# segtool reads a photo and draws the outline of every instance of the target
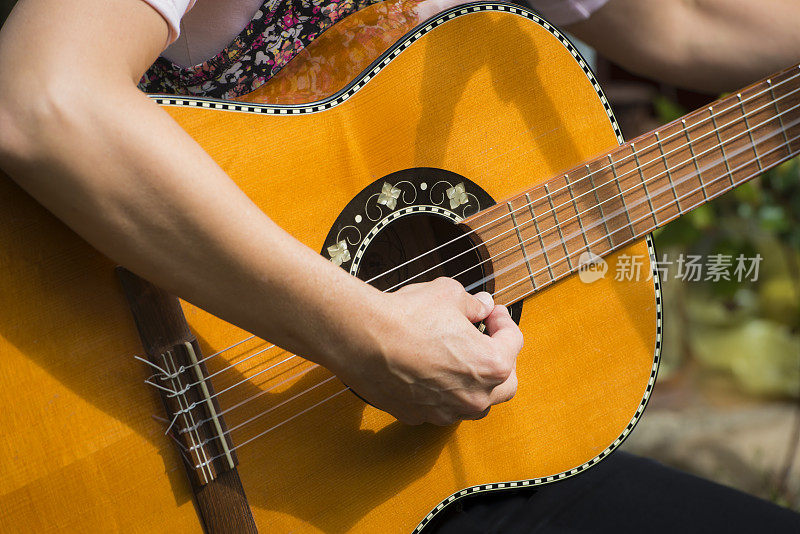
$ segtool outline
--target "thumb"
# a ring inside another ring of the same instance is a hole
[[[493,341],[497,342],[505,356],[515,361],[518,354],[522,349],[524,340],[522,333],[516,323],[514,322],[505,306],[497,306],[485,321],[488,333]]]
[[[470,322],[475,323],[481,322],[489,316],[494,308],[494,302],[492,296],[487,292],[480,292],[475,295],[471,295],[465,292],[465,305],[464,309],[466,317]]]

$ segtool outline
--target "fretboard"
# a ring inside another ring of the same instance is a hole
[[[504,202],[498,204],[466,220],[485,245],[485,253],[492,258],[492,279],[496,301],[505,304],[513,303],[576,271],[591,258],[605,256],[633,242],[682,215],[800,153],[800,65],[786,70],[638,138]]]

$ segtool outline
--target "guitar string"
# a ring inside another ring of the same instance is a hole
[[[703,186],[677,198],[638,219],[615,230],[611,234],[618,232],[626,227],[630,228],[633,234],[630,238],[620,243],[615,245],[614,249],[618,249],[626,244],[641,238],[641,236],[669,222],[700,205],[701,205],[731,190],[748,179],[734,183],[733,187],[729,189],[723,189],[711,194],[684,210],[677,206],[679,210],[676,214],[661,221],[657,220],[654,215],[663,210],[677,205],[682,198],[695,194],[703,189]],[[741,168],[756,162],[764,156],[778,149],[786,148],[787,153],[790,157],[794,157],[799,152],[793,152],[788,145],[780,145],[773,148],[740,166],[724,174],[719,178],[713,180],[710,184],[718,180],[728,177],[733,178],[733,173]],[[638,234],[634,233],[632,227],[633,222],[638,222],[651,217],[653,217],[655,224],[642,231]],[[515,286],[529,278],[529,275],[498,290],[494,294],[496,295]],[[590,249],[591,245],[607,239],[605,235],[591,244],[584,245],[570,255],[576,254],[586,249]],[[548,282],[548,285],[569,274],[574,271],[565,271],[565,272]],[[725,162],[727,158],[720,158],[713,164],[706,167],[706,170]],[[779,129],[768,136],[762,137],[762,141],[768,137],[784,133],[786,129]],[[750,150],[757,145],[753,145],[740,148],[736,155],[738,155],[745,151]],[[655,196],[665,193],[671,189],[671,186],[663,186]],[[790,128],[800,124],[800,119],[796,119],[787,127]],[[523,297],[513,298],[516,301],[533,293],[528,291]],[[623,210],[616,210],[614,217],[622,214]],[[542,273],[547,267],[535,272],[534,275]],[[750,177],[764,172],[760,169]],[[800,136],[796,136],[791,141],[800,138]]]
[[[683,150],[691,143],[696,143],[705,138],[715,133],[719,128],[709,132],[705,133],[690,142],[679,146],[663,154],[663,157],[657,157],[617,177],[617,181],[626,176],[640,171],[649,165],[658,164],[667,156],[677,151]],[[587,179],[591,179],[594,174],[614,165],[619,165],[624,161],[632,156],[636,155],[635,145],[631,144],[632,153],[612,163],[607,166],[588,173],[574,182],[570,183],[565,187],[560,188],[549,193],[550,197],[557,192],[579,184]],[[409,278],[384,291],[387,292],[391,291],[402,285],[408,284],[408,282],[469,252],[476,250],[479,247],[473,247],[453,256],[426,270],[416,274]],[[225,367],[204,378],[209,379],[219,374],[259,355],[269,350],[277,347],[273,344],[265,348],[235,362],[230,362]],[[734,118],[723,126],[727,126],[734,122],[755,114],[768,107],[773,106],[780,100],[790,96],[798,90],[794,90],[785,94],[778,98],[773,97],[773,101],[765,104],[754,110],[749,111],[738,118]],[[551,212],[555,215],[558,209],[568,205],[588,194],[593,193],[611,182],[608,182],[582,193],[573,198],[570,191],[571,199],[539,214],[540,217]],[[567,221],[559,222],[556,220],[556,224],[527,239],[526,241],[537,238],[570,220],[577,218],[580,220],[580,215],[598,207],[601,204],[614,199],[613,197],[601,203],[573,216]],[[510,217],[510,213],[523,209],[546,198],[543,196],[535,200],[523,205],[518,208],[511,210],[509,214],[504,214],[500,217],[486,223],[460,237],[466,236],[487,225]],[[735,103],[732,106],[720,111],[715,114],[712,107],[707,108],[712,112],[710,116],[691,126],[690,129],[696,129],[698,125],[708,121],[736,107]],[[521,226],[515,226],[496,235],[487,240],[486,243],[489,243],[510,232],[512,232],[536,222],[532,219]],[[453,279],[493,259],[507,251],[517,249],[517,244],[504,251],[462,271],[453,277]],[[663,139],[644,148],[639,148],[639,154],[651,147],[661,145],[673,136],[683,134],[687,131],[684,124],[684,129],[668,136]],[[205,361],[211,358],[245,342],[256,337],[252,335],[244,339],[201,360]],[[743,103],[770,91],[764,90],[749,97],[741,100],[743,110]],[[251,379],[268,371],[278,365],[285,362],[282,361],[269,367],[250,377]],[[436,250],[432,249],[415,258],[407,261],[406,264],[410,262],[418,259]],[[794,78],[800,75],[795,75],[780,82],[772,86],[773,88]],[[673,171],[693,160],[689,159],[672,168]],[[200,383],[199,379],[198,381],[188,384],[182,392]],[[374,280],[392,271],[395,268],[378,275],[369,280]],[[767,120],[772,120],[789,111],[788,109],[775,117]],[[232,386],[216,394],[220,394],[239,384]],[[740,134],[724,142],[728,142],[743,134]],[[151,385],[158,387],[154,382],[147,382]],[[187,367],[181,367],[178,372],[183,370]],[[475,287],[479,284],[473,284],[471,288]],[[437,249],[440,248],[445,245],[440,245]],[[287,358],[290,359],[294,357],[294,355]],[[663,172],[656,177],[663,175]],[[669,169],[665,174],[669,174]],[[460,238],[455,238],[452,242]],[[565,242],[570,241],[567,238]]]
[[[295,379],[300,377],[317,368],[321,367],[320,365],[304,359],[303,362],[311,364],[310,366],[299,372],[287,378],[276,384],[272,385],[256,394],[244,399],[240,402],[218,413],[218,416],[222,416],[228,413],[234,409],[255,399]],[[204,421],[208,423],[208,420]]]
[[[766,136],[760,137],[758,142],[752,141],[750,145],[743,146],[735,150],[734,153],[727,155],[727,160],[737,156],[743,152],[753,150],[756,155],[756,160],[760,158],[756,149],[757,145],[765,140],[781,133],[785,130],[792,127],[800,121],[800,119],[794,121],[787,126],[781,123],[782,128],[779,128]],[[745,130],[720,144],[712,147],[694,156],[693,159],[702,156],[711,151],[724,147],[724,143],[729,143],[735,139],[751,132],[751,131],[759,128],[765,124],[780,118],[780,116],[791,111],[800,106],[797,105],[748,129]],[[581,226],[581,229],[560,240],[530,256],[533,258],[543,254],[546,256],[547,251],[569,242],[569,241],[578,237],[582,234],[585,235],[586,227]],[[252,381],[254,377],[262,374],[296,357],[296,355],[291,355],[282,361],[267,368],[246,379],[240,381],[211,396],[213,398],[243,383]],[[470,290],[523,263],[530,260],[523,259],[487,277],[472,284],[467,290]],[[632,187],[620,192],[620,194],[607,199],[603,203],[614,199],[623,197],[624,194],[638,187],[646,187],[646,183],[654,181],[659,177],[670,171],[664,171],[643,182],[639,183]],[[705,166],[704,170],[694,172],[684,177],[678,182],[679,184],[700,175],[704,171],[720,165],[726,159],[717,159],[710,165]],[[624,213],[627,210],[623,209],[617,211],[610,215],[606,215],[588,227],[590,230],[601,225],[606,223]],[[573,252],[554,263],[550,263],[544,268],[537,272],[523,278],[519,281],[511,285],[514,286],[523,281],[530,279],[535,279],[535,275],[541,273],[546,269],[550,269],[554,265],[569,259],[570,257],[578,252]],[[648,198],[639,200],[634,203],[632,207],[638,206],[651,198],[654,198],[675,188],[671,182],[670,186],[665,186],[659,189],[657,193],[653,194],[648,194]],[[515,245],[492,256],[484,261],[494,260],[511,250],[515,250],[520,245]],[[177,415],[190,410],[198,403],[193,403],[174,415]],[[576,218],[580,218],[581,213],[575,213],[577,214],[562,222],[562,224]],[[535,235],[519,243],[524,246],[525,242],[535,239],[540,236]],[[677,168],[693,160],[689,159],[674,167]],[[494,293],[497,294],[510,288],[506,287]],[[192,426],[194,428],[207,421],[202,419],[199,424]],[[664,205],[654,212],[656,213],[664,209]],[[176,393],[177,394],[185,392],[188,387]],[[700,190],[704,189],[706,185],[701,183]],[[247,399],[237,404],[240,405],[246,403]],[[612,234],[622,230],[617,228]],[[633,231],[631,224],[626,225]],[[585,210],[586,211],[596,208],[596,206]],[[677,200],[668,204],[669,207]],[[604,236],[601,241],[607,238]],[[467,271],[463,271],[457,276]],[[191,430],[191,428],[182,430]]]
[[[352,388],[346,387],[295,414],[273,426],[239,444],[231,449],[233,451],[238,449],[274,430],[316,407],[329,401]],[[711,181],[711,183],[733,176],[733,172],[754,162],[755,158],[731,171]],[[735,187],[762,173],[760,170],[735,183]],[[697,188],[690,192],[678,198],[687,197],[700,191],[702,188]],[[218,437],[208,438],[198,447],[201,447]],[[208,461],[209,463],[225,455],[221,454],[213,457]],[[784,146],[778,146],[766,152],[764,155],[768,154]],[[636,220],[637,222],[651,216],[650,213]],[[721,191],[711,196],[714,198],[725,192]],[[203,467],[205,463],[199,465],[193,464],[196,469]],[[792,141],[800,139],[800,135],[792,137]],[[605,237],[594,242],[596,243],[602,241]],[[302,392],[292,397],[295,398],[304,392]],[[669,206],[665,206],[655,211],[658,211]],[[704,200],[696,205],[707,202]],[[230,431],[223,434],[228,435]]]
[[[780,134],[792,127],[800,124],[800,118],[794,120],[787,126],[780,128],[765,136],[760,137],[758,142],[753,142],[750,144],[736,149],[731,153],[726,154],[726,157],[716,159],[713,164],[704,166],[700,172],[696,172],[688,177],[690,178],[699,177],[701,173],[720,165],[745,152],[754,151],[758,144],[767,139]],[[561,226],[566,223],[576,219],[580,222],[580,215],[585,214],[607,202],[621,197],[626,193],[647,183],[653,181],[662,176],[671,174],[671,170],[667,170],[655,175],[651,179],[638,183],[632,187],[583,211],[571,216],[560,223]],[[528,242],[539,237],[546,232],[540,234],[531,236],[508,248],[502,251],[497,253],[476,265],[464,270],[452,277],[460,276],[466,272],[490,260],[494,260],[506,253],[513,251]],[[503,268],[493,276],[489,277],[485,277],[465,287],[466,292],[474,289],[517,266],[521,265],[527,260],[523,259]],[[584,235],[587,228],[579,223],[579,230],[572,233],[544,249],[543,252],[557,248],[564,245],[570,241]],[[696,157],[702,156],[708,152],[720,149],[726,143],[746,134],[750,134],[751,130],[746,130],[727,140],[722,143],[702,152],[678,165],[673,167],[672,171],[696,160]],[[625,214],[628,210],[623,207],[599,220],[587,229],[591,230],[618,216]],[[656,193],[646,193],[647,197],[651,200],[658,196],[666,193],[675,191],[676,188],[671,183],[658,189]],[[761,127],[764,123],[779,118],[779,115],[776,116],[755,126],[754,129]],[[667,207],[676,205],[678,199],[674,198],[668,202]],[[569,253],[570,257],[587,247],[583,246],[578,251]],[[677,206],[679,211],[678,215],[682,215],[684,211],[678,204]],[[788,112],[800,107],[800,103],[798,105],[785,111]],[[663,206],[652,212],[653,215],[665,207]],[[534,258],[541,253],[537,252],[529,256]],[[644,203],[644,199],[637,202],[634,206]],[[758,160],[761,156],[757,155],[751,163]],[[631,231],[634,231],[630,224],[626,224],[625,226],[631,227]],[[701,191],[705,188],[701,181]],[[658,225],[665,224],[662,220]],[[534,275],[542,271],[537,271]],[[614,248],[619,247],[616,244]],[[543,270],[547,270],[546,266]]]
[[[744,151],[748,151],[752,150],[756,157],[754,161],[758,161],[762,156],[758,155],[757,146],[766,139],[784,132],[784,130],[793,127],[797,121],[794,121],[787,127],[781,123],[782,127],[765,136],[759,138],[758,143],[751,137],[751,144],[748,146],[741,147],[731,154],[727,156],[729,159],[737,156]],[[528,275],[515,282],[499,290],[494,293],[495,296],[513,287],[526,280],[530,280]],[[274,407],[242,423],[231,429],[231,431],[237,429],[275,409]],[[718,159],[711,164],[705,166],[705,169],[701,170],[698,167],[697,177],[706,170],[715,167],[724,161],[723,159]],[[194,424],[190,427],[186,427],[180,430],[179,433],[183,433],[195,430],[207,420],[200,420],[198,423]],[[671,206],[672,202],[668,204],[660,207],[654,211],[652,215],[646,214],[645,218],[653,217],[657,224],[659,224],[655,216],[658,212]],[[674,190],[674,185],[671,186],[665,186],[659,189],[657,193],[648,196],[655,197],[672,189]],[[181,412],[177,412],[173,420],[173,424],[177,419],[178,415],[183,412],[191,411],[194,405],[190,405],[186,408],[182,408]],[[611,220],[624,212],[619,210],[612,215],[604,217],[604,220]],[[263,391],[258,394],[242,401],[237,404],[236,407],[240,406],[252,399],[263,394]],[[764,123],[773,121],[780,116],[775,116],[752,128],[755,129],[763,125]],[[694,177],[695,172],[681,179],[679,183],[682,183]],[[635,239],[636,236],[631,222],[627,226],[629,227],[632,233],[631,239]],[[675,203],[679,210],[679,215],[681,212],[680,204],[676,195]],[[738,137],[749,132],[746,130],[733,138],[726,141],[729,142],[737,137]],[[625,226],[618,228],[608,235],[612,235],[622,230]],[[535,275],[544,270],[544,268],[536,273],[531,273],[530,278],[535,280]],[[711,149],[707,150],[700,154],[701,156],[711,150],[716,150],[718,147],[712,147]],[[580,251],[584,248],[590,249],[592,247],[587,243],[586,247],[581,247]],[[568,258],[566,256],[555,263],[560,263]],[[572,237],[571,235],[570,237],[562,240],[562,242],[568,242]],[[551,278],[553,278],[550,283],[554,282],[557,279],[562,277],[554,278],[551,273]],[[637,205],[642,204],[645,200],[640,200],[635,203]],[[592,227],[599,226],[601,220],[592,225]],[[605,240],[608,236],[603,236],[597,242]],[[306,392],[302,392],[291,398],[293,399]],[[293,355],[283,360],[284,362],[294,357]],[[688,194],[690,195],[700,191],[696,189],[696,190]],[[700,189],[703,189],[706,185],[701,183]],[[318,384],[306,391],[308,391],[315,388],[320,384]],[[495,258],[502,255],[502,253],[494,256]],[[232,408],[229,408],[226,412],[230,412]],[[733,183],[733,177],[731,173],[731,180]],[[546,249],[541,252],[546,254]],[[571,255],[576,254],[577,251],[570,254]],[[561,274],[566,275],[569,271]],[[789,109],[785,111],[787,112],[794,108]],[[572,235],[577,236],[578,232]],[[724,141],[723,143],[719,146],[724,146]],[[780,144],[777,148],[782,148]],[[248,380],[244,380],[239,383],[247,381]],[[649,181],[655,180],[655,176],[654,178]],[[786,150],[790,150],[788,146]],[[746,164],[753,163],[751,161]],[[665,224],[663,220],[661,224]],[[482,282],[478,282],[475,284],[479,284]],[[704,202],[706,201],[705,197],[703,201]],[[557,244],[552,245],[557,247]],[[638,183],[636,187],[640,185]]]
[[[170,425],[165,434],[169,431],[176,419],[180,414],[189,412],[199,405],[205,404],[209,400],[216,398],[219,395],[226,392],[243,383],[252,382],[252,379],[296,357],[293,353],[279,362],[264,369],[255,374],[205,398],[195,401],[175,413]],[[275,388],[282,384],[287,380],[300,376],[305,373],[300,373],[261,392],[238,404],[238,406],[258,397],[265,392]],[[195,384],[199,384],[199,381],[192,384],[188,384],[177,391],[171,391],[169,397],[181,395],[189,390]],[[279,373],[271,378],[276,380],[282,374],[300,366],[307,360],[302,360],[294,366]],[[202,424],[211,420],[211,418],[203,420],[192,426],[189,430],[193,430],[197,428]],[[163,387],[146,380],[145,382],[167,391],[169,391]],[[230,408],[216,415],[222,415],[230,411]],[[211,375],[203,380],[204,381],[214,375]],[[183,429],[178,433],[184,433]],[[178,370],[176,374],[181,373]]]
[[[205,357],[198,361],[198,364],[202,363],[208,360],[232,349],[252,339],[256,338],[256,336],[251,334],[247,337],[206,357]],[[275,345],[269,347],[266,349],[272,349]],[[240,361],[236,363],[241,363]]]
[[[451,240],[425,252],[369,279],[366,283],[370,283],[379,278],[385,276],[393,271],[419,259],[461,239],[468,236],[486,226],[504,219],[514,212],[525,209],[528,206],[544,199],[546,197],[542,196],[525,205],[520,206],[509,213],[487,222]],[[603,171],[615,165],[619,165],[635,155],[633,152],[612,163],[596,169],[577,181],[552,191],[550,195],[569,189],[570,185],[579,185],[580,181],[591,178],[593,174]],[[761,96],[771,92],[776,88],[800,76],[800,74],[796,74],[774,84],[771,84],[769,88],[760,91],[741,100],[740,104],[743,104]],[[736,105],[735,104],[725,109],[717,112],[713,112],[713,105],[706,108],[711,110],[711,114],[691,126],[690,129],[695,129],[699,126],[713,120],[718,116],[733,109]],[[251,335],[204,358],[197,363],[202,363],[212,358],[230,350],[256,337],[255,335]],[[669,135],[661,140],[639,149],[640,152],[644,151],[662,144],[675,136],[685,134],[684,130]],[[774,103],[790,95],[796,91],[792,91],[778,98],[774,98]],[[579,195],[576,199],[586,194],[591,193],[598,187]],[[555,207],[557,209],[571,202],[568,202]],[[274,344],[265,350],[276,348]],[[770,105],[765,103],[759,110]],[[710,132],[700,137],[707,135],[715,132]],[[243,360],[234,364],[241,364]],[[748,112],[745,116],[750,114],[754,112]],[[671,126],[668,123],[665,128]],[[777,76],[784,74],[780,72]],[[698,138],[692,142],[698,141]],[[767,81],[771,81],[770,77]]]
[[[452,243],[461,238],[466,237],[485,226],[496,222],[506,218],[510,214],[503,214],[503,215],[484,224],[462,235],[423,253],[413,258],[369,279],[366,283],[370,283],[383,276],[443,247]],[[800,74],[795,74],[781,81],[742,100],[742,104],[768,93],[774,88],[790,81],[800,76]],[[693,129],[712,120],[721,114],[733,109],[736,105],[735,104],[730,107],[717,112],[712,111],[709,117],[704,118],[691,126]],[[623,162],[635,156],[633,152],[615,162],[596,169],[580,180],[586,179],[591,175],[610,168]],[[684,135],[683,130],[669,135],[661,140],[639,149],[640,152],[655,147],[675,136]],[[551,194],[557,193],[569,189],[569,185],[568,185],[552,191]],[[794,90],[779,98],[773,100],[777,101],[797,91]],[[527,204],[515,209],[514,212],[521,210],[529,206]],[[543,200],[545,197],[543,196],[528,204],[531,204]],[[668,124],[663,127],[665,129],[678,121],[673,121],[673,123]],[[712,110],[713,104],[706,109]],[[769,105],[768,104],[759,108],[759,110]],[[724,126],[728,125],[735,121],[731,121]],[[570,185],[575,185],[579,182],[576,182]],[[749,112],[742,115],[749,115]],[[707,135],[715,132],[709,132]]]
[[[753,150],[754,154],[757,154],[756,146],[765,140],[781,133],[786,129],[790,128],[799,123],[800,123],[800,119],[798,119],[781,129],[776,130],[765,136],[759,138],[759,141],[753,144],[739,148],[728,156],[728,159],[735,157],[746,151]],[[719,165],[726,160],[722,159],[717,159],[712,164],[703,166],[705,167],[680,179],[677,184],[683,183],[698,176],[703,172]],[[534,273],[527,275],[518,281],[496,291],[493,295],[496,295],[513,287],[526,280],[529,280],[537,274],[544,272],[549,267],[545,267]],[[608,215],[592,224],[589,228],[590,229],[598,227],[602,224],[615,218],[624,213],[624,210],[618,210],[611,215]],[[540,252],[546,254],[547,250],[558,247],[563,243],[567,242],[579,236],[581,232],[575,232],[568,237],[563,239],[559,242],[554,243]],[[479,285],[512,268],[522,264],[525,260],[521,260],[501,271],[494,273],[494,275],[485,279],[474,283],[474,286]],[[674,188],[671,185],[660,188],[657,193],[650,195],[651,198],[667,192]],[[664,206],[659,207],[654,213],[655,214],[673,205],[674,202],[679,204],[679,199],[677,199]],[[633,232],[632,222],[622,227],[618,228],[608,235],[612,235],[627,227]],[[624,191],[612,198],[621,197],[624,193],[643,185],[638,183],[637,185]],[[754,130],[760,127],[765,123],[779,118],[776,116],[753,127]],[[633,204],[633,207],[643,204],[648,199],[640,199]],[[689,195],[695,194],[704,188],[706,184],[701,184],[700,188],[690,192]],[[701,156],[710,151],[715,150],[720,147],[715,146],[697,155]],[[559,264],[568,259],[566,256],[550,265],[551,266]],[[490,257],[493,259],[500,257],[505,251]],[[756,155],[756,159],[748,162],[748,164],[758,160],[761,156]],[[747,130],[740,133],[737,137],[748,133]],[[582,247],[578,251],[571,253],[570,256],[575,254],[586,247]],[[597,242],[605,240],[607,237],[603,236]],[[238,404],[240,405],[246,403],[247,399]],[[650,181],[655,180],[659,175],[653,177]],[[516,249],[517,245],[506,250]],[[208,420],[201,420],[199,424],[206,422]],[[569,274],[571,271],[566,271],[563,275]],[[733,137],[725,142],[729,142],[736,137]],[[654,215],[644,215],[645,218],[649,217]],[[788,112],[795,108],[791,108],[784,112]],[[631,239],[634,239],[638,236],[634,235]],[[186,431],[191,430],[193,428],[187,428]],[[547,284],[556,281],[554,279]],[[248,381],[247,379],[239,383]],[[538,253],[531,256],[535,257]],[[705,198],[702,202],[706,202]],[[800,107],[799,105],[794,107]],[[665,224],[663,222],[659,224]],[[781,148],[780,146],[776,148]]]
[[[727,173],[722,174],[721,176],[704,185],[709,185],[730,176],[732,183],[734,172],[745,167],[778,149],[786,148],[791,155],[791,147],[780,145],[750,160]],[[656,213],[671,206],[671,203],[660,207],[653,212],[644,215],[635,221],[631,221],[631,224],[651,217]],[[253,417],[252,417],[243,423],[236,425],[235,429],[245,426],[245,424],[253,421],[261,416],[274,410],[275,406],[264,412]],[[701,191],[704,186],[700,186],[687,193],[684,194],[677,198],[677,202]],[[783,128],[773,132],[767,136],[762,137],[759,142],[761,142],[765,139],[784,132]],[[520,282],[515,282],[500,289],[494,293],[495,296]],[[693,173],[681,179],[680,184],[696,176],[694,175],[699,175],[699,173]],[[590,244],[588,244],[582,248],[592,247],[590,246],[605,240],[607,236],[604,236]],[[319,386],[319,383],[311,388],[299,393],[291,398],[294,399],[307,392]],[[631,225],[625,225],[609,233],[609,235],[613,235]],[[198,447],[203,447],[206,443],[219,438],[212,437],[203,441]],[[640,238],[640,236],[634,235],[628,240],[617,246],[621,246],[625,243]],[[712,195],[713,198],[727,191],[720,191]],[[565,256],[553,264],[557,264],[566,260]],[[638,200],[636,205],[645,203],[645,199]],[[752,144],[751,146],[743,148],[751,149],[755,148],[757,144]],[[707,167],[708,168],[712,168],[720,163],[716,162],[714,164]],[[547,268],[544,268],[533,274],[538,274],[544,271]],[[760,169],[759,171],[750,176],[754,176],[762,172]],[[195,426],[185,429],[187,431],[191,431]],[[739,181],[736,185],[749,179],[749,177],[744,180]],[[707,201],[705,197],[698,205]],[[558,278],[570,274],[568,271]],[[528,275],[522,279],[523,281],[529,278]],[[667,191],[667,188],[665,185],[663,192]],[[694,209],[694,205],[687,209]],[[333,378],[333,376],[325,381],[326,382]],[[757,128],[761,125],[758,125],[753,128]],[[797,139],[800,135],[792,139]],[[794,122],[800,123],[800,120]],[[599,222],[595,224],[599,226]],[[794,124],[788,127],[791,128]],[[794,107],[800,107],[799,105]],[[232,428],[228,433],[232,431]],[[774,120],[775,118],[769,119]],[[282,406],[285,402],[281,404]]]
[[[666,157],[677,151],[685,150],[689,146],[698,142],[716,133],[717,130],[713,130],[702,135],[682,145],[676,147],[662,155],[661,153],[656,157],[614,178],[614,182],[620,183],[622,178],[639,172],[652,164],[661,165]],[[540,218],[548,214],[554,214],[554,219],[558,209],[573,204],[573,200],[577,201],[586,195],[592,194],[613,182],[609,181],[599,186],[594,187],[574,197],[570,194],[570,200],[564,202],[540,213],[536,216]],[[400,286],[445,264],[467,253],[478,250],[480,246],[473,246],[472,248],[465,250],[454,256],[450,257],[438,264],[431,267],[426,270],[416,274],[386,290],[388,292],[395,290]],[[585,176],[579,178],[574,182],[570,182],[568,186],[552,191],[547,195],[538,198],[516,208],[512,211],[518,211],[529,207],[543,200],[548,196],[552,198],[554,194],[572,186],[580,185],[580,183],[590,178],[601,169],[597,169],[599,170],[590,172]],[[515,225],[510,228],[499,233],[486,240],[483,244],[487,244],[504,235],[515,232],[518,229],[523,229],[525,225],[531,224],[534,220],[532,219],[519,225]],[[729,126],[732,123],[755,114],[772,105],[772,101],[727,123],[723,127]],[[557,222],[554,225],[540,232],[532,237],[538,237],[546,233],[559,227],[568,221]],[[697,156],[693,157],[673,166],[667,173],[675,170],[693,161]],[[651,147],[640,148],[636,151],[634,144],[631,144],[632,151],[631,155],[635,154],[639,154]],[[511,209],[509,213],[505,213],[495,221],[502,219],[504,222],[510,219]],[[578,214],[579,216],[595,208],[605,202],[604,201]],[[452,277],[458,276],[469,270],[478,266],[488,260],[486,260]],[[614,166],[618,166],[625,158],[623,158],[613,163]],[[723,142],[723,144],[732,140],[739,136],[739,134]],[[663,172],[653,178],[666,174]],[[787,93],[784,97],[791,95],[793,93]],[[728,108],[720,113],[730,110],[732,108]],[[683,129],[679,134],[684,135]],[[779,117],[777,115],[770,120]],[[569,173],[563,176],[568,177]],[[575,219],[573,217],[569,220]],[[761,125],[757,125],[755,128]],[[610,165],[604,168],[612,166]]]
[[[653,181],[693,161],[711,151],[716,150],[728,143],[762,126],[767,123],[777,119],[782,115],[795,109],[798,106],[794,106],[777,115],[766,120],[726,140],[722,143],[714,146],[672,167],[660,173],[647,180],[637,184],[603,201],[596,205],[592,206],[581,212],[579,212],[564,221],[558,222],[552,226],[508,248],[485,259],[453,276],[455,278],[489,261],[495,260],[505,253],[514,250],[528,242],[542,237],[545,233],[576,219],[580,220],[580,216],[592,210],[596,209],[606,203],[620,198],[624,198],[624,194],[634,189],[638,189],[642,184]],[[242,383],[246,382],[297,356],[292,355],[287,358],[279,362],[260,371],[252,376],[224,389],[212,396],[212,398],[225,392]],[[566,238],[563,238],[559,241],[541,251],[537,251],[531,258],[544,254],[553,249],[562,246],[577,237],[581,237],[581,233],[575,233]],[[515,264],[489,277],[485,277],[479,281],[474,283],[467,288],[468,291],[492,279],[497,275],[519,265]],[[654,158],[638,168],[630,171],[619,176],[620,179],[641,169],[654,164],[659,165],[661,158]],[[611,216],[605,216],[588,228],[592,229],[602,223],[604,223],[626,212],[623,210]],[[501,235],[505,234],[518,228],[521,230],[535,221],[532,219],[521,225],[501,233],[486,241],[488,243],[496,239]],[[212,374],[209,378],[217,375],[236,364],[232,364]],[[238,364],[268,350],[265,349],[236,363]],[[649,199],[655,197],[670,190],[670,188],[666,188],[655,195],[648,195]],[[686,147],[682,146],[666,153],[665,156]],[[763,106],[749,113],[754,115],[763,109]],[[569,201],[559,205],[556,209],[572,203],[573,202]],[[407,283],[419,275],[414,275],[402,283]],[[746,146],[738,151],[749,150],[752,147]],[[198,381],[188,385],[187,388],[200,383]],[[712,167],[722,163],[723,160],[718,160]],[[454,258],[449,258],[438,265],[444,264]],[[593,189],[595,191],[608,184],[604,184]],[[390,291],[397,288],[397,285],[385,291]],[[581,225],[583,233],[585,233],[586,228]],[[589,192],[574,198],[579,198]],[[695,176],[689,175],[690,179]],[[474,250],[478,247],[476,247],[469,250]]]

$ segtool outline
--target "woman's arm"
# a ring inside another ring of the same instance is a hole
[[[732,91],[800,61],[800,2],[792,0],[611,0],[587,20],[571,25],[566,29],[595,48],[598,52],[633,72],[687,88],[710,92]]]
[[[216,163],[162,110],[135,87],[140,76],[159,54],[167,39],[167,25],[153,9],[139,0],[88,0],[63,2],[21,0],[0,33],[0,165],[36,199],[107,256],[170,291],[235,324],[332,369],[376,405],[409,422],[448,423],[458,418],[478,416],[492,404],[509,399],[515,391],[514,361],[521,346],[521,335],[504,308],[487,305],[466,293],[456,282],[443,280],[386,295],[353,278],[280,229],[243,194]],[[486,317],[492,336],[482,336],[470,323]]]

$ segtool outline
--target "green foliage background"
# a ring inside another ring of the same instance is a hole
[[[800,397],[800,159],[796,158],[781,165],[752,181],[674,221],[656,233],[656,245],[660,256],[666,252],[672,262],[681,254],[699,254],[705,258],[714,254],[751,257],[762,255],[758,280],[752,282],[726,281],[683,282],[674,279],[675,271],[670,270],[665,289],[666,320],[672,323],[667,329],[665,346],[666,376],[688,358],[696,358],[708,367],[731,373],[744,391],[765,396]],[[654,103],[660,120],[667,122],[684,115],[686,111],[660,96]]]

